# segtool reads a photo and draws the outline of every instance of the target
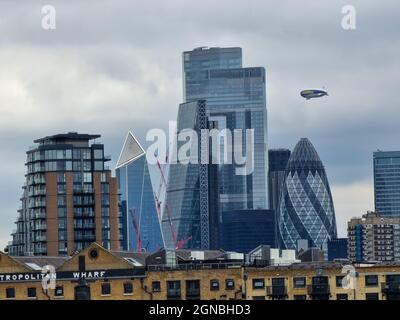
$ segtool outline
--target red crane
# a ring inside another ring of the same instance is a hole
[[[179,249],[183,248],[184,244],[192,238],[190,235],[187,239],[177,240],[177,236],[175,228],[173,224],[170,209],[167,202],[166,204],[165,202],[165,209],[167,213],[169,226],[170,226],[172,238],[175,248],[175,249]],[[157,167],[160,173],[160,178],[161,176],[160,183],[158,193],[158,195],[155,195],[156,206],[158,214],[161,221],[161,205],[162,203],[159,198],[160,198],[160,194],[163,184],[165,187],[167,191],[167,182],[159,161],[157,159]]]
[[[135,231],[136,247],[137,252],[142,252],[142,242],[140,236],[140,231],[139,226],[136,219],[135,215],[136,211],[135,208],[133,208],[128,211],[130,211],[133,227]]]

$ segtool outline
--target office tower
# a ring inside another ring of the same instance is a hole
[[[336,238],[328,241],[328,261],[332,261],[336,259],[347,259],[348,257],[348,247],[347,249],[348,243],[348,239],[346,238]]]
[[[222,250],[244,253],[248,253],[252,250],[261,245],[267,245],[275,248],[275,241],[276,237],[275,230],[275,212],[272,210],[239,210],[237,211],[225,212],[222,214],[221,233],[221,239],[220,246]]]
[[[115,250],[120,248],[117,179],[111,176],[111,171],[103,164],[111,159],[104,156],[104,145],[94,142],[90,144],[90,141],[100,138],[100,135],[79,134],[71,131],[71,133],[49,136],[33,141],[38,144],[27,151],[27,171],[22,203],[17,220],[17,229],[13,236],[13,243],[8,247],[10,255],[45,255],[54,256],[71,254],[86,247],[92,242],[96,242],[107,248]]]
[[[302,239],[308,240],[311,247],[322,248],[327,254],[327,246],[329,239],[336,238],[337,232],[333,202],[327,176],[323,165],[314,147],[307,138],[302,138],[295,147],[289,159],[281,192],[279,207],[279,229],[281,244],[284,248],[291,249],[295,249],[297,244],[297,240]]]
[[[378,151],[373,153],[374,171],[374,183],[375,205],[375,210],[381,217],[400,217],[400,151],[390,151],[388,152]]]
[[[162,221],[162,230],[166,248],[209,248],[210,244],[209,189],[209,166],[198,161],[198,163],[185,163],[179,162],[170,164],[168,182],[165,199],[163,206]],[[195,101],[193,102],[184,103],[179,106],[177,125],[177,133],[189,129],[194,130],[200,138],[202,129],[207,129],[208,125],[206,115],[206,105],[205,101]],[[174,149],[179,150],[187,142],[174,140]],[[198,155],[201,155],[200,149],[201,145],[199,142],[198,146],[191,146],[192,149],[198,147]],[[188,159],[192,156],[198,160],[196,155],[191,152]]]
[[[207,95],[207,89],[209,85],[208,71],[215,69],[223,69],[242,68],[242,49],[238,47],[226,48],[222,48],[216,47],[212,48],[200,47],[190,51],[183,52],[183,101],[187,102],[199,99]]]
[[[221,131],[227,128],[232,134],[237,129],[242,129],[243,136],[241,145],[243,154],[251,146],[246,144],[244,137],[246,129],[254,129],[254,171],[247,175],[238,175],[235,170],[237,166],[233,164],[224,164],[219,167],[218,181],[219,185],[219,209],[221,213],[226,211],[254,209],[268,209],[267,176],[268,161],[267,144],[267,127],[266,92],[266,80],[265,69],[261,67],[247,68],[242,68],[242,57],[240,48],[206,48],[202,47],[183,53],[183,62],[184,98],[188,101],[192,101],[202,99],[206,100],[206,112],[208,121],[213,123],[215,128]],[[229,153],[228,143],[222,140],[221,155],[211,155],[216,158],[221,158],[225,151]]]
[[[269,167],[268,168],[268,180],[269,202],[269,208],[277,211],[281,187],[285,176],[285,172],[288,161],[291,153],[289,149],[270,149],[268,152]]]
[[[268,170],[268,189],[269,209],[274,210],[276,216],[275,221],[278,221],[278,216],[277,218],[278,210],[279,198],[281,190],[282,185],[284,180],[286,167],[291,153],[289,149],[272,149],[268,151],[268,159],[269,163]],[[279,239],[278,232],[278,223],[275,224],[276,229],[275,232],[276,241],[278,244]]]
[[[362,216],[362,218],[352,218],[348,223],[348,258],[352,261],[400,261],[400,218],[389,218],[380,216],[378,213],[372,212],[368,212],[367,214]]]
[[[127,136],[117,164],[116,175],[117,176],[123,220],[123,228],[124,236],[123,249],[133,251],[142,251],[153,252],[164,247],[161,231],[160,218],[157,212],[155,199],[145,151],[130,131]]]

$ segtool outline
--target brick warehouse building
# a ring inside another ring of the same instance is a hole
[[[109,251],[94,242],[88,247],[70,257],[12,257],[0,252],[0,299],[65,300],[79,299],[112,300],[167,300],[190,299],[216,300],[239,299],[260,300],[285,299],[292,300],[296,299],[367,300],[373,299],[386,300],[400,299],[400,263],[385,263],[352,265],[355,269],[355,289],[343,289],[341,285],[344,275],[343,270],[344,264],[336,262],[308,263],[296,263],[284,266],[270,266],[259,264],[247,264],[236,255],[219,250],[212,251],[184,250],[169,251],[163,249],[153,254],[128,252]],[[42,281],[42,267],[49,264],[55,267],[56,289],[43,290]]]

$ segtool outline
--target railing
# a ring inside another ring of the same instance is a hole
[[[267,286],[266,289],[267,295],[274,298],[275,297],[283,297],[287,296],[287,287],[284,285],[274,285],[270,286]]]
[[[382,293],[389,294],[394,294],[392,293],[400,294],[400,281],[395,281],[397,282],[387,282],[381,283]]]
[[[181,297],[181,290],[179,289],[167,289],[167,299],[180,299]]]
[[[329,284],[312,284],[314,285],[309,285],[307,286],[307,290],[308,294],[313,296],[324,295],[329,295],[330,293],[330,288]]]
[[[192,263],[188,264],[166,265],[148,265],[147,267],[149,271],[158,271],[179,270],[190,270],[211,269],[222,269],[237,268],[241,268],[243,264],[241,263]]]

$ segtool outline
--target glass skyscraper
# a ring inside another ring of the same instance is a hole
[[[123,230],[124,236],[123,249],[125,250],[153,252],[164,247],[161,231],[160,220],[156,207],[155,199],[145,152],[133,134],[129,132],[119,159],[116,171],[116,175],[118,180],[118,188],[120,196],[120,203],[123,219]]]
[[[375,206],[375,210],[381,217],[400,217],[400,151],[378,151],[373,153],[374,173],[374,184]]]
[[[303,239],[309,241],[310,246],[321,248],[327,253],[327,249],[328,241],[337,237],[337,233],[335,215],[332,196],[326,173],[323,165],[314,147],[308,139],[302,138],[295,147],[289,159],[281,192],[279,207],[279,227],[281,246],[287,249],[296,249],[298,240]]]
[[[186,164],[182,163],[170,164],[167,192],[163,208],[162,226],[165,243],[167,248],[187,247],[192,248],[200,248],[208,246],[210,227],[209,223],[208,190],[208,169],[207,165],[191,163]],[[195,101],[179,105],[177,128],[177,134],[186,129],[192,129],[200,135],[201,129],[206,129],[207,125],[204,101]],[[186,142],[174,140],[178,149]]]
[[[269,183],[268,187],[269,195],[269,208],[277,211],[281,187],[285,176],[285,172],[288,161],[290,157],[291,151],[287,149],[272,149],[268,151],[269,166],[268,179]]]
[[[213,127],[220,130],[227,129],[233,130],[243,129],[243,141],[245,129],[254,129],[254,170],[252,174],[241,176],[235,174],[235,164],[224,164],[219,167],[219,205],[221,212],[234,210],[255,209],[268,209],[267,181],[268,163],[267,140],[266,80],[265,69],[261,67],[247,68],[242,68],[242,53],[240,48],[197,48],[197,49],[183,53],[183,60],[184,98],[189,101],[202,99],[206,100],[208,121],[213,123]],[[242,143],[244,153],[246,149],[246,143]]]
[[[180,106],[178,117],[178,131],[188,128],[199,130],[210,128],[221,131],[226,129],[233,134],[235,129],[242,129],[241,141],[233,147],[241,147],[243,157],[250,146],[245,143],[246,129],[254,129],[253,172],[247,175],[238,175],[236,170],[240,165],[223,163],[206,165],[202,164],[184,165],[179,164],[171,165],[166,200],[168,207],[174,206],[170,211],[171,219],[163,211],[163,228],[166,244],[169,248],[177,243],[187,248],[218,248],[219,226],[222,221],[222,213],[226,211],[241,210],[268,209],[267,178],[268,159],[267,146],[267,133],[266,126],[267,120],[265,78],[265,69],[260,67],[250,68],[242,68],[242,48],[208,48],[202,47],[183,53],[183,98],[186,103]],[[213,154],[210,147],[210,159],[221,159],[223,154],[229,149],[226,141],[220,138],[220,154]],[[168,236],[171,222],[176,230],[175,242]],[[211,144],[218,143],[211,139]]]

